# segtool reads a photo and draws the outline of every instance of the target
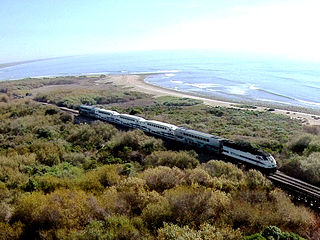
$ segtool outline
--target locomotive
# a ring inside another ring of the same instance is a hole
[[[154,120],[148,120],[138,116],[123,114],[113,111],[86,105],[80,105],[79,110],[80,115],[88,116],[100,120],[121,125],[132,128],[137,128],[147,133],[184,143],[190,145],[211,150],[217,153],[231,158],[246,164],[248,164],[269,172],[273,172],[276,170],[277,166],[276,162],[272,155],[264,151],[254,148],[250,145],[237,143],[221,137],[195,130],[177,126],[170,124]]]

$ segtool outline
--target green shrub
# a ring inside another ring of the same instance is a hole
[[[11,225],[11,224],[3,222],[0,222],[0,239],[7,240],[17,240],[22,238],[23,230],[24,232],[24,225],[20,222],[15,223]]]
[[[147,224],[148,228],[152,230],[154,234],[157,230],[157,229],[161,228],[165,222],[171,222],[176,220],[173,217],[172,209],[170,207],[169,202],[165,199],[161,199],[160,201],[153,203],[148,204],[143,210],[141,215],[143,220]]]
[[[60,156],[63,150],[59,145],[53,143],[53,142],[37,140],[38,141],[34,141],[30,148],[31,152],[32,152],[36,154],[36,160],[40,163],[45,165],[52,166],[60,163]]]
[[[192,229],[188,226],[179,227],[179,226],[173,224],[169,224],[165,223],[164,227],[158,230],[158,239],[163,240],[183,239],[194,240],[192,239],[201,240],[213,239],[216,240],[239,240],[241,237],[241,232],[237,230],[234,230],[230,228],[218,228],[213,226],[209,224],[202,224],[199,228],[199,230]]]
[[[274,226],[270,226],[266,228],[260,233],[257,233],[250,236],[244,237],[243,240],[304,240],[304,238],[303,238],[298,235],[291,232],[282,232],[278,227]]]
[[[59,109],[57,108],[48,108],[47,110],[46,108],[45,115],[53,115],[58,113],[59,111]]]
[[[201,165],[201,168],[205,170],[212,177],[221,177],[234,181],[240,181],[244,179],[245,177],[244,173],[238,168],[235,165],[221,161],[212,160],[208,162]]]
[[[62,113],[60,116],[60,120],[64,123],[71,122],[73,122],[73,115],[72,115],[68,113],[64,113],[66,112]]]
[[[212,187],[214,186],[214,182],[210,175],[209,176],[208,172],[198,167],[199,168],[191,169],[186,169],[185,172],[185,179],[186,183],[190,185],[194,184],[198,184],[207,187]]]
[[[86,157],[83,153],[79,152],[67,152],[62,155],[62,157],[63,161],[71,164],[75,166],[78,166],[85,163],[86,159]]]
[[[276,240],[279,240],[281,234],[281,230],[278,227],[274,226],[270,226],[266,228],[265,228],[262,233],[262,236],[266,238],[270,238],[271,237]]]
[[[112,138],[111,140],[98,154],[100,160],[107,163],[111,161],[111,162],[120,158],[124,162],[137,162],[141,163],[145,155],[149,154],[154,151],[158,150],[163,149],[162,140],[147,136],[140,129],[131,131],[119,134]]]
[[[44,127],[40,128],[39,128],[36,133],[38,138],[41,138],[52,139],[53,134],[50,129],[46,128],[42,128]]]
[[[188,151],[190,152],[184,151],[175,152],[173,151],[158,151],[154,152],[145,158],[145,165],[150,166],[160,166],[177,167],[182,169],[191,168],[195,168],[198,164],[199,166],[199,161],[196,159],[197,155],[194,151]]]
[[[113,136],[118,132],[114,126],[97,121],[89,125],[85,124],[81,125],[69,125],[69,127],[66,131],[66,138],[68,142],[72,143],[73,146],[78,146],[84,149],[90,150],[95,149],[99,149],[103,147],[107,142]]]
[[[174,187],[178,184],[182,182],[184,175],[183,171],[177,168],[171,168],[163,166],[158,166],[160,167],[151,168],[144,171],[140,176],[142,178],[146,181],[146,183],[150,190],[154,190],[158,192],[161,192],[167,189],[173,188]]]
[[[250,169],[246,175],[246,183],[250,190],[251,189],[270,189],[271,187],[271,182],[262,175],[262,173],[256,170],[254,170]]]
[[[166,190],[164,195],[168,200],[172,213],[174,219],[180,224],[185,225],[198,226],[203,223],[208,221],[212,222],[217,221],[224,210],[229,204],[230,200],[226,194],[220,191],[212,191],[211,189],[207,189],[203,187],[193,186],[179,186],[171,189]]]
[[[76,239],[94,240],[113,239],[121,239],[125,240],[138,239],[150,239],[151,236],[149,235],[147,230],[140,224],[138,219],[130,219],[125,216],[113,216],[107,218],[103,221],[94,221],[88,224],[85,230],[82,234],[77,236]]]
[[[309,145],[312,140],[312,136],[310,135],[304,135],[302,136],[301,136],[296,140],[290,143],[289,145],[289,149],[294,152],[297,153],[302,154],[305,149],[308,148]]]
[[[267,239],[260,234],[261,233],[257,233],[255,234],[254,234],[250,236],[244,237],[243,240],[265,240]]]
[[[203,101],[195,99],[189,98],[182,98],[170,96],[162,96],[164,97],[159,97],[156,99],[158,103],[162,104],[166,106],[191,106],[203,103]]]
[[[145,180],[139,178],[133,177],[128,177],[122,181],[118,184],[117,189],[119,196],[122,200],[128,216],[133,215],[133,216],[140,215],[145,207],[150,203],[158,202],[161,197],[157,192],[153,191],[149,191]]]
[[[314,184],[320,185],[320,166],[319,162],[320,158],[320,152],[314,152],[307,157],[302,159],[300,162],[301,169],[304,173],[304,179]]]
[[[121,178],[119,174],[122,168],[118,165],[105,165],[89,171],[77,179],[77,185],[79,185],[83,190],[87,191],[100,192],[106,187],[117,185],[120,181]]]
[[[19,200],[12,218],[16,221],[20,221],[27,226],[26,227],[33,237],[39,229],[79,228],[85,226],[88,222],[92,213],[90,205],[89,199],[94,197],[88,195],[81,191],[73,191],[63,189],[65,190],[58,190],[46,195],[40,192],[35,192],[23,195]]]

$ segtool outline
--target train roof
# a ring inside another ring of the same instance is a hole
[[[146,120],[143,118],[138,116],[127,114],[120,114],[120,118],[122,116],[137,120]]]
[[[101,112],[110,113],[116,115],[120,113],[117,112],[112,110],[108,110],[99,108],[97,108],[99,112]]]
[[[87,105],[80,105],[80,108],[92,109],[96,107],[93,106]]]
[[[166,123],[160,121],[152,120],[146,120],[146,122],[148,122],[162,126],[164,126],[175,130],[175,129],[179,128],[177,126],[172,124]]]
[[[80,104],[79,109],[83,108],[81,109],[90,109],[91,110],[96,108],[93,106],[85,105],[81,105]]]
[[[210,134],[206,133],[191,129],[189,129],[182,127],[178,127],[182,130],[190,134],[191,134],[207,138],[210,138],[221,139],[223,138]]]

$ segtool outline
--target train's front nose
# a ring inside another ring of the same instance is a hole
[[[278,166],[277,165],[275,160],[273,156],[270,155],[268,158],[269,161],[271,166],[274,167]]]

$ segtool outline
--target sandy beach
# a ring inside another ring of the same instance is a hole
[[[232,108],[241,108],[236,106],[237,104],[225,101],[221,101],[212,99],[205,97],[196,96],[191,94],[181,92],[153,85],[145,82],[145,75],[108,75],[95,83],[97,84],[107,82],[111,82],[116,85],[123,87],[129,87],[135,90],[153,95],[155,97],[164,96],[169,95],[179,97],[184,97],[191,98],[203,101],[204,104],[212,106],[220,106]],[[306,125],[320,125],[320,115],[311,114],[307,113],[293,111],[289,110],[275,109],[272,113],[278,114],[282,114],[290,117],[296,119],[301,120],[302,123]],[[265,107],[258,107],[252,110],[259,111],[265,111],[269,108]]]
[[[22,61],[14,62],[4,63],[0,63],[0,69],[2,68],[11,67],[17,65],[30,63],[35,62],[44,61],[59,58],[57,57],[55,58],[50,58],[40,59],[30,60]]]

